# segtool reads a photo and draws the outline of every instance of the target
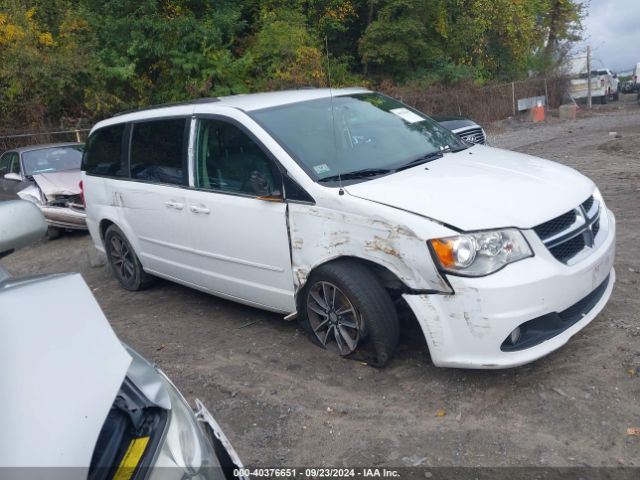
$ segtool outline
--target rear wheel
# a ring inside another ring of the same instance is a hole
[[[139,260],[133,249],[123,233],[117,226],[112,225],[105,231],[105,248],[109,264],[114,275],[122,287],[128,290],[135,291],[146,289],[154,283],[156,278],[144,272]]]
[[[392,356],[398,341],[399,329],[397,314],[390,296],[375,275],[367,268],[356,261],[348,260],[340,260],[319,267],[310,277],[304,289],[299,321],[314,343],[341,356],[364,360],[375,366],[384,366]]]

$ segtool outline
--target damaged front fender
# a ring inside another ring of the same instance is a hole
[[[337,208],[328,208],[315,205],[297,204],[289,204],[289,221],[294,279],[296,290],[300,290],[305,284],[312,270],[329,261],[342,257],[353,257],[372,262],[388,270],[402,283],[406,290],[436,293],[452,293],[448,284],[439,274],[432,261],[427,248],[425,233],[409,226],[412,214],[381,206],[377,209],[389,209],[388,215],[371,213],[371,202],[357,208],[362,200],[350,198]],[[355,204],[356,208],[346,208],[346,203]]]

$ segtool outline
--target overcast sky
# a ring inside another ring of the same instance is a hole
[[[592,48],[595,67],[607,67],[615,71],[622,71],[631,70],[640,60],[640,0],[591,0],[588,10],[588,15],[584,22],[584,35],[586,42],[581,43],[578,49],[584,51],[587,43],[591,44]]]

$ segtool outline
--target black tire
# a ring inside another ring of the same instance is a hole
[[[46,238],[48,242],[49,241],[54,240],[58,238],[62,235],[62,231],[60,228],[54,227],[48,227],[46,234]]]
[[[115,225],[111,225],[105,232],[105,248],[109,264],[114,275],[122,287],[128,290],[133,291],[143,290],[151,286],[157,279],[144,271],[138,258],[126,237],[120,229]]]
[[[324,345],[312,326],[312,321],[317,323],[318,318],[325,318],[330,322],[331,315],[327,314],[323,317],[314,313],[319,305],[310,294],[326,283],[337,287],[337,291],[344,296],[355,309],[360,329],[355,349],[347,353],[335,351],[339,354],[348,358],[365,361],[372,366],[381,367],[387,364],[392,357],[399,339],[399,323],[396,310],[389,294],[374,274],[365,266],[356,261],[346,259],[332,262],[318,268],[310,276],[301,294],[298,321],[313,343],[328,350],[328,343]],[[336,331],[340,326],[340,316],[336,315],[334,295],[333,316],[335,325],[334,330],[336,346],[339,342]],[[329,329],[324,342],[329,335]]]
[[[613,96],[613,100],[616,101],[620,100],[619,99],[619,93],[621,92],[617,91],[616,92]]]

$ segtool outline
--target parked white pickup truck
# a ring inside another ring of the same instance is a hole
[[[601,69],[591,71],[591,93],[593,101],[600,101],[600,103],[605,104],[610,100],[618,100],[619,96],[618,87],[619,82],[616,75],[612,73],[609,69]],[[579,78],[571,80],[570,91],[571,97],[575,100],[586,99],[588,95],[588,85],[587,72],[579,74]]]

